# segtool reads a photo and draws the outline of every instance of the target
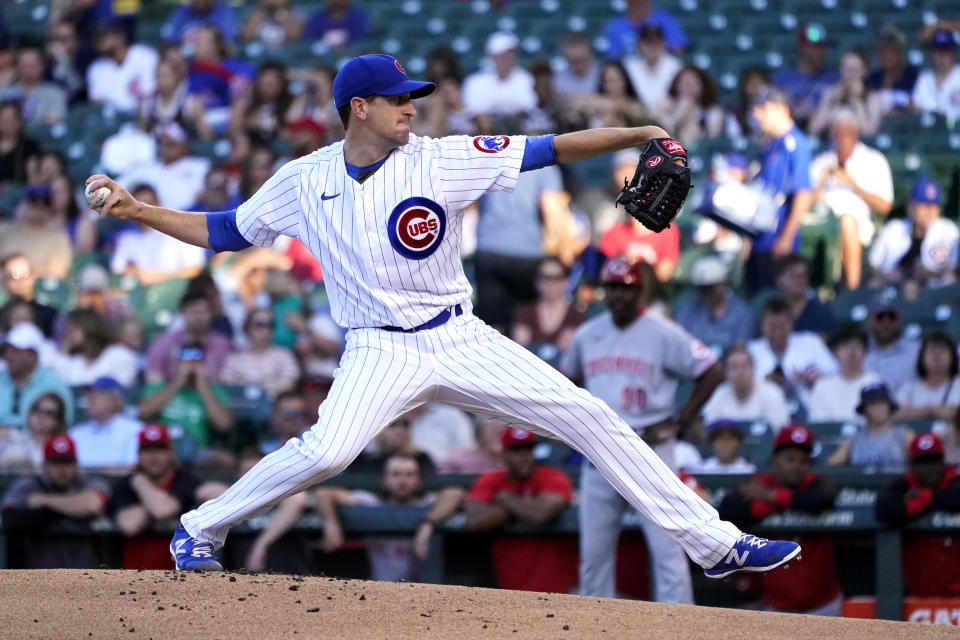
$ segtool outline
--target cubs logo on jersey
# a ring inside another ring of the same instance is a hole
[[[473,144],[476,149],[484,153],[496,153],[504,150],[510,145],[510,138],[506,136],[480,136],[473,139]]]
[[[435,202],[423,197],[412,197],[404,200],[394,207],[388,220],[388,236],[391,244],[398,253],[409,259],[421,260],[430,256],[436,251],[443,239],[446,228],[446,215],[442,207]]]

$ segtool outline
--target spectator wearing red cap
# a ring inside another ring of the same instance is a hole
[[[505,470],[487,473],[478,478],[466,498],[466,528],[473,531],[493,531],[510,522],[519,522],[536,527],[543,527],[554,521],[572,502],[572,485],[570,479],[557,469],[537,463],[534,452],[537,436],[523,429],[506,428],[501,437]],[[500,536],[491,543],[498,584],[500,588],[568,593],[577,581],[576,540],[556,536],[548,537]]]
[[[718,508],[721,517],[740,524],[762,519],[771,514],[789,511],[818,514],[832,507],[835,497],[835,489],[830,478],[811,472],[811,454],[814,443],[813,433],[806,426],[794,424],[781,429],[775,441],[770,473],[759,473],[736,491],[728,493]],[[763,596],[768,610],[788,612],[840,616],[842,607],[842,593],[837,577],[831,536],[827,534],[804,534],[793,539],[803,547],[803,561],[790,564],[789,570],[763,574]]]
[[[915,434],[909,427],[893,423],[893,414],[897,412],[898,406],[884,383],[874,383],[861,388],[860,401],[856,408],[857,413],[863,416],[865,420],[864,429],[856,433],[842,444],[827,460],[828,465],[849,465],[873,467],[890,472],[901,472],[906,468],[908,447]]]
[[[174,569],[168,546],[168,536],[165,532],[153,537],[149,532],[151,525],[169,523],[171,528],[180,514],[218,496],[227,488],[221,482],[203,482],[189,472],[179,467],[168,430],[163,425],[149,424],[140,429],[137,439],[139,447],[135,471],[120,481],[111,504],[117,525],[124,536],[123,569]]]
[[[44,447],[43,471],[37,475],[20,479],[11,486],[0,505],[4,531],[9,537],[8,559],[22,559],[22,568],[90,568],[98,566],[99,562],[93,539],[68,536],[46,535],[45,528],[63,520],[88,521],[103,515],[110,497],[110,487],[102,480],[79,475],[75,444],[69,436],[62,434],[49,437]]]
[[[944,460],[944,443],[936,434],[928,433],[917,437],[910,446],[910,471],[892,482],[879,493],[875,507],[877,519],[891,525],[898,526],[930,511],[960,512],[960,475],[955,468],[947,466]],[[904,572],[909,595],[925,597],[960,597],[960,541],[955,533],[905,533],[903,541]]]

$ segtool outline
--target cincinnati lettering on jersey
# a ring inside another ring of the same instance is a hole
[[[595,375],[610,373],[621,373],[633,375],[647,379],[653,379],[655,368],[654,363],[644,358],[619,355],[603,355],[586,361],[584,365],[584,377],[588,378]]]
[[[444,236],[446,227],[446,216],[442,207],[435,202],[423,197],[412,197],[404,200],[394,207],[388,220],[388,236],[391,244],[396,251],[409,259],[422,260],[433,254],[439,246]]]
[[[510,138],[506,136],[480,136],[473,139],[473,146],[478,150],[485,153],[496,153],[504,150],[510,145]]]

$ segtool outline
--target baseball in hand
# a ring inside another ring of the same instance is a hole
[[[112,192],[109,188],[104,186],[99,188],[94,192],[91,193],[90,189],[90,185],[87,185],[85,192],[86,197],[91,206],[97,208],[103,205]]]

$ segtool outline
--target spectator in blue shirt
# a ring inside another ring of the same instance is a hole
[[[239,26],[233,10],[221,0],[190,0],[189,4],[181,7],[174,11],[162,28],[162,37],[169,42],[180,42],[186,44],[192,44],[198,30],[207,26],[216,27],[228,43],[233,43],[237,40]]]
[[[627,10],[625,14],[609,20],[605,27],[604,34],[609,45],[605,53],[608,58],[619,58],[636,51],[636,41],[640,28],[646,24],[653,23],[660,27],[664,34],[668,50],[674,54],[682,54],[689,46],[689,39],[682,26],[675,16],[666,10],[652,7],[649,0],[627,0]]]
[[[735,342],[746,342],[755,336],[755,324],[751,308],[730,289],[727,264],[718,256],[707,255],[697,260],[692,269],[691,282],[696,288],[696,294],[678,303],[674,313],[676,322],[716,352],[722,353]]]
[[[775,74],[773,78],[774,84],[785,91],[790,97],[793,108],[793,118],[804,128],[818,105],[825,89],[841,80],[839,73],[835,71],[828,71],[824,69],[827,53],[827,34],[824,26],[814,23],[801,25],[797,35],[798,66],[793,69],[784,69]]]
[[[25,427],[27,414],[34,401],[46,393],[55,393],[63,399],[65,404],[67,424],[71,424],[73,416],[73,397],[69,388],[61,378],[52,372],[38,365],[39,353],[43,347],[43,335],[36,326],[28,323],[19,323],[8,332],[2,345],[2,357],[6,362],[7,368],[0,372],[0,426],[21,429]]]
[[[752,293],[774,284],[773,259],[798,251],[800,244],[800,229],[803,216],[813,203],[814,195],[809,174],[811,151],[806,136],[798,127],[791,114],[789,99],[785,93],[775,88],[761,93],[752,109],[752,114],[769,141],[763,151],[761,159],[761,168],[757,178],[762,187],[782,203],[778,211],[779,222],[775,231],[763,234],[755,240],[745,269],[745,284]]]
[[[322,40],[334,50],[344,50],[347,46],[365,37],[370,33],[372,27],[368,14],[360,6],[353,6],[349,0],[326,0],[326,8],[317,11],[309,16],[302,37],[307,40]]]

